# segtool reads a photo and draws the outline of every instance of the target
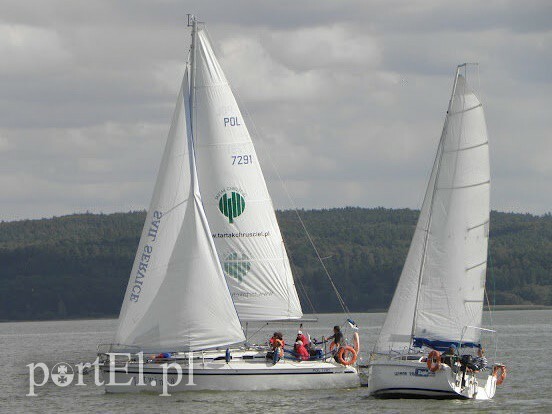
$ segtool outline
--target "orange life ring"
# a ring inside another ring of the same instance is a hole
[[[505,365],[495,365],[493,369],[493,373],[492,374],[494,378],[495,376],[497,385],[501,385],[504,381],[507,375],[507,370]]]
[[[434,350],[432,350],[429,354],[427,358],[427,365],[428,369],[432,372],[435,372],[439,370],[441,366],[441,355],[438,351]]]
[[[357,354],[359,353],[360,345],[359,335],[358,332],[354,332],[353,335],[353,347],[355,351]]]
[[[344,346],[339,349],[339,351],[337,355],[337,359],[340,364],[348,366],[353,364],[356,362],[357,358],[357,353],[353,347],[349,346]]]

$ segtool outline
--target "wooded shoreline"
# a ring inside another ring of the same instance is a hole
[[[0,321],[107,318],[117,316],[129,277],[145,215],[144,211],[109,214],[78,214],[54,218],[0,223]],[[300,214],[338,288],[352,312],[384,312],[388,307],[404,262],[419,212],[411,209],[359,208],[348,207],[323,210],[299,210]],[[552,216],[493,212],[491,214],[489,267],[487,274],[487,291],[489,300],[496,310],[549,309],[552,305]],[[295,211],[278,211],[277,215],[290,259],[304,313],[340,312],[341,308],[299,222]]]

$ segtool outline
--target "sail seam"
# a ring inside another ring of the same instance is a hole
[[[237,145],[248,144],[252,144],[252,142],[250,139],[246,141],[234,142],[221,143],[211,144],[206,144],[196,145],[196,149],[198,148],[217,147],[232,146]]]
[[[466,230],[470,231],[486,225],[489,223],[489,220],[486,220],[486,221],[480,224],[476,225],[472,227],[470,227]]]
[[[195,85],[196,89],[199,88],[205,89],[208,88],[223,86],[230,86],[228,82],[220,82],[222,83],[217,83],[210,85]]]
[[[269,202],[272,200],[269,198],[261,198],[249,199],[248,197],[248,204],[254,203],[258,203]],[[208,201],[203,204],[205,204],[218,205],[218,201]]]
[[[482,262],[467,268],[466,267],[466,271],[469,271],[476,268],[486,264],[487,262],[487,260],[486,260]]]
[[[260,262],[275,261],[279,261],[282,259],[280,258],[259,258],[255,259],[252,258],[248,259],[248,262]],[[235,259],[237,260],[225,260],[225,263],[239,263],[243,261],[244,260]]]
[[[477,148],[483,146],[488,145],[488,141],[484,141],[486,142],[480,144],[468,147],[461,148],[452,150],[447,150],[443,152],[447,153],[452,153],[464,151]]]
[[[474,187],[483,185],[488,184],[490,184],[490,180],[487,180],[487,181],[474,184],[467,185],[463,186],[445,187],[439,187],[438,190],[449,190],[462,189]]]
[[[454,112],[449,112],[449,115],[453,115],[462,114],[469,111],[476,109],[483,106],[482,105],[480,102],[480,104],[460,111]]]

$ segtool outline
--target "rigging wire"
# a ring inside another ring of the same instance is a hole
[[[493,286],[493,301],[492,306],[489,299],[488,290],[486,285],[484,291],[489,310],[489,315],[491,328],[495,327],[494,326],[493,319],[493,314],[494,308],[496,304],[496,298],[495,296],[496,292],[495,279],[493,270],[494,266],[491,253],[491,249],[489,246],[488,252],[489,264],[488,268],[491,278]],[[498,352],[498,341],[495,334],[495,360]]]
[[[296,279],[299,284],[298,285],[303,296],[304,296],[310,307],[313,315],[317,313],[315,308],[302,282],[302,278],[298,276],[297,275]]]
[[[248,336],[246,336],[246,342],[247,342],[252,338],[258,333],[270,324],[267,322],[258,329],[252,334],[251,334]]]

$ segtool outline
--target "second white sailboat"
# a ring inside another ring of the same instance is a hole
[[[382,397],[421,397],[489,399],[494,396],[497,385],[504,379],[505,367],[500,364],[484,369],[483,363],[477,364],[471,361],[485,361],[474,355],[474,349],[481,349],[481,335],[490,330],[482,327],[482,317],[486,272],[489,225],[490,173],[487,130],[482,104],[466,81],[466,64],[457,68],[444,126],[420,215],[396,291],[369,364],[368,386],[371,395]],[[451,355],[447,357],[447,363],[441,360],[441,351],[449,350]],[[458,348],[464,355],[462,359],[454,350]]]

